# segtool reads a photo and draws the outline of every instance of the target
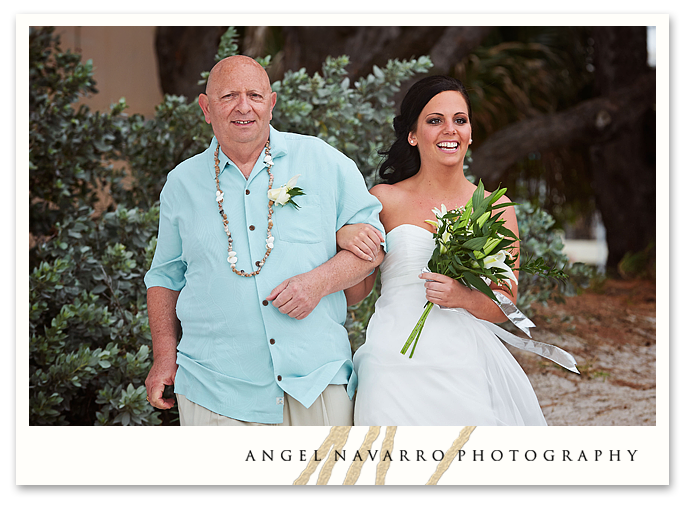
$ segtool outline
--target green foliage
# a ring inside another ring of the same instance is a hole
[[[30,29],[29,75],[30,79],[29,102],[29,180],[31,195],[29,211],[31,233],[38,237],[54,234],[53,223],[60,221],[73,212],[75,203],[93,205],[97,198],[94,190],[99,187],[100,179],[111,169],[105,158],[117,159],[121,139],[120,128],[125,119],[122,115],[126,103],[122,100],[114,105],[109,113],[95,113],[83,105],[78,107],[74,105],[80,98],[96,92],[91,61],[82,64],[80,55],[59,50],[59,39],[52,36],[53,28]]]
[[[517,301],[517,307],[528,316],[532,315],[531,306],[534,302],[545,304],[550,300],[564,303],[564,297],[576,295],[582,289],[588,287],[590,280],[596,275],[596,268],[580,263],[570,264],[568,258],[563,252],[564,245],[558,232],[555,228],[555,220],[551,215],[541,208],[529,203],[520,203],[515,208],[518,223],[520,242],[520,260],[522,264],[530,258],[541,258],[546,265],[561,268],[568,277],[566,281],[561,281],[524,272],[519,272],[519,291]]]
[[[159,414],[143,399],[147,396],[143,383],[150,367],[150,332],[146,310],[146,294],[142,279],[153,257],[158,219],[158,207],[148,211],[119,209],[106,213],[98,220],[91,219],[91,208],[83,207],[56,225],[56,235],[52,240],[38,247],[36,253],[39,262],[29,275],[30,423],[38,425],[54,424],[160,424]]]
[[[617,266],[618,273],[625,279],[638,278],[642,278],[655,279],[656,271],[656,264],[655,255],[656,253],[655,242],[651,242],[644,250],[636,252],[627,252]]]
[[[207,148],[213,133],[210,126],[205,123],[203,114],[197,102],[188,103],[184,97],[166,95],[162,103],[156,107],[154,118],[147,120],[141,115],[132,115],[123,129],[123,142],[122,151],[129,164],[129,171],[118,174],[111,186],[111,191],[116,202],[147,209],[156,204],[167,175],[179,163]]]

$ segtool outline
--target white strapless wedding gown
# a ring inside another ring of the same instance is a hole
[[[425,229],[414,225],[400,225],[387,234],[387,253],[381,267],[382,291],[367,329],[365,344],[355,352],[354,362],[358,380],[354,417],[355,425],[378,426],[496,426],[546,425],[538,400],[526,375],[501,341],[477,319],[464,310],[446,310],[434,306],[427,319],[413,357],[409,358],[400,351],[421,315],[426,304],[424,281],[418,277],[428,262],[434,248],[433,235]]]

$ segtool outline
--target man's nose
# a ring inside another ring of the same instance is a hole
[[[245,114],[251,111],[250,103],[248,99],[245,95],[241,94],[238,99],[237,103],[236,104],[236,108],[241,114]]]

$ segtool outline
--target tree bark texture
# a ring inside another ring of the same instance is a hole
[[[608,254],[607,267],[613,271],[627,252],[638,252],[647,247],[655,238],[656,226],[655,87],[650,96],[630,114],[631,118],[619,130],[617,135],[606,143],[593,145],[590,149],[594,191],[607,233]],[[594,47],[594,62],[596,69],[596,91],[605,95],[631,83],[650,71],[647,64],[646,27],[595,27],[593,31]]]
[[[204,86],[197,84],[200,79],[200,73],[211,70],[215,62],[215,57],[220,39],[228,27],[190,26],[162,26],[156,28],[156,37],[155,42],[161,87],[164,94],[187,96],[188,101],[196,100],[197,96],[204,91]]]
[[[512,165],[534,152],[549,151],[564,147],[583,147],[588,150],[591,168],[592,185],[597,205],[604,223],[609,253],[606,267],[612,272],[627,252],[637,252],[646,248],[655,238],[656,225],[655,208],[655,71],[647,66],[646,27],[598,27],[593,29],[596,72],[596,98],[583,101],[572,107],[554,114],[535,116],[504,128],[490,135],[483,144],[473,151],[471,171],[492,187]]]
[[[617,91],[608,97],[599,97],[584,101],[566,110],[553,114],[536,116],[510,125],[494,133],[477,149],[473,151],[471,170],[473,174],[489,182],[490,186],[499,181],[504,173],[515,163],[533,152],[554,150],[563,147],[594,146],[612,141],[651,108],[655,91],[655,75],[652,73],[642,76],[634,83]]]
[[[494,27],[402,27],[396,26],[374,27],[311,27],[289,26],[282,29],[284,37],[284,54],[283,63],[285,70],[298,70],[304,67],[309,74],[319,71],[324,60],[328,56],[349,55],[351,63],[349,70],[350,77],[357,78],[369,74],[372,70],[373,65],[384,67],[389,59],[408,59],[425,55],[430,55],[434,65],[433,72],[439,74],[449,73],[452,66],[477,47],[486,36],[492,31]]]

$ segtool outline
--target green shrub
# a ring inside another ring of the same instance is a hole
[[[528,316],[532,314],[531,305],[535,303],[545,304],[550,300],[564,303],[564,297],[576,295],[582,289],[588,286],[591,278],[595,275],[595,268],[579,263],[570,264],[567,255],[563,253],[564,244],[555,227],[555,220],[549,213],[533,204],[529,203],[519,203],[515,208],[518,223],[520,242],[520,259],[522,263],[530,258],[542,258],[547,265],[561,267],[569,277],[568,282],[559,282],[554,279],[531,276],[523,272],[519,274],[519,291],[517,299],[517,307]]]
[[[31,194],[29,210],[30,232],[39,238],[54,234],[53,224],[74,212],[76,203],[92,205],[99,199],[95,191],[103,181],[103,176],[110,170],[110,161],[119,158],[117,147],[122,141],[120,130],[126,119],[122,114],[125,107],[124,100],[114,105],[108,113],[91,112],[85,105],[74,106],[79,98],[96,92],[91,60],[82,64],[80,54],[60,51],[58,38],[52,36],[53,28],[31,29],[29,45],[30,54],[29,65],[30,88],[29,99],[29,181]]]
[[[62,222],[55,224],[56,234],[52,240],[36,248],[37,265],[29,275],[30,420],[30,424],[147,424],[160,424],[159,414],[145,401],[146,393],[143,383],[150,367],[150,332],[146,309],[146,294],[142,279],[153,257],[158,219],[158,207],[148,211],[119,209],[106,213],[98,220],[91,219],[91,208],[82,207]]]

